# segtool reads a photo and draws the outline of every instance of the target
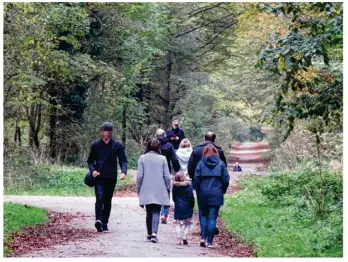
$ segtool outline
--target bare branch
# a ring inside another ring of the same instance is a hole
[[[178,38],[185,35],[202,28],[211,24],[222,19],[224,19],[229,17],[233,15],[234,14],[229,14],[229,15],[222,17],[216,20],[214,20],[204,24],[203,22],[199,27],[198,27],[191,29],[183,33],[172,37],[171,40],[177,38]]]
[[[226,30],[238,22],[233,22],[235,23],[232,23],[227,26],[223,29],[213,38],[205,44],[199,48],[195,51],[193,52],[195,53],[209,45],[216,39]],[[213,50],[215,46],[214,46],[211,48],[210,49],[199,56],[200,57],[204,55]]]
[[[216,5],[209,7],[205,8],[207,7],[203,7],[192,11],[187,14],[191,15],[189,17],[195,16],[200,13],[216,8],[222,5],[223,4],[225,3],[217,3]]]

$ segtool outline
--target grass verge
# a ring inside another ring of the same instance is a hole
[[[69,166],[49,165],[38,165],[35,172],[29,181],[23,183],[5,187],[4,190],[6,195],[39,195],[62,196],[94,196],[94,188],[89,187],[84,184],[83,179],[87,172],[87,168],[82,168]],[[118,179],[117,183],[116,190],[121,189],[123,186],[134,183],[129,174],[127,175],[125,180]]]
[[[8,203],[4,203],[4,244],[8,243],[11,239],[11,235],[16,233],[27,227],[45,223],[48,220],[47,215],[47,211],[43,209],[12,203]],[[7,256],[12,252],[4,246],[4,256]]]
[[[225,198],[225,204],[222,209],[222,219],[225,220],[227,229],[242,238],[246,242],[255,246],[255,256],[262,257],[343,257],[343,226],[341,185],[342,187],[342,178],[326,173],[325,188],[329,188],[326,194],[327,214],[323,217],[318,217],[315,213],[315,207],[310,204],[315,196],[315,191],[311,193],[313,199],[308,199],[304,191],[316,190],[318,185],[314,182],[317,178],[316,173],[312,176],[305,172],[298,174],[278,174],[274,176],[251,178],[242,181],[243,190]]]

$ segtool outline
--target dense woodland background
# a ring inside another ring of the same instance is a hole
[[[62,3],[39,4],[7,3],[4,7],[4,78],[5,156],[23,149],[36,157],[69,163],[84,163],[91,141],[97,137],[98,125],[108,119],[116,125],[115,135],[125,146],[130,156],[137,155],[157,127],[168,128],[172,119],[178,118],[187,135],[196,145],[206,130],[213,130],[218,134],[219,144],[226,148],[235,140],[256,139],[262,137],[262,128],[271,123],[280,131],[275,134],[282,141],[290,134],[297,119],[303,119],[307,130],[319,135],[327,131],[342,132],[342,5],[338,3],[293,4],[267,5],[252,3]]]
[[[240,215],[262,207],[252,203],[249,209],[242,208],[249,201],[264,201],[266,210],[277,206],[287,214],[294,212],[294,219],[303,226],[303,232],[296,225],[297,235],[287,235],[277,240],[286,246],[286,239],[293,240],[302,232],[309,246],[297,244],[304,250],[294,253],[281,253],[281,248],[270,251],[280,256],[336,256],[342,254],[342,243],[343,83],[343,3],[74,3],[4,3],[4,177],[5,191],[26,192],[34,187],[45,194],[59,188],[60,182],[67,190],[56,194],[85,193],[80,177],[86,170],[86,160],[91,142],[98,137],[99,124],[111,120],[115,126],[114,136],[125,146],[130,168],[134,169],[146,142],[158,127],[168,129],[173,119],[179,119],[186,135],[194,145],[202,141],[205,132],[211,130],[217,133],[217,143],[227,151],[234,141],[267,140],[270,146],[268,170],[271,176],[247,185],[240,197],[227,202],[237,210],[240,204]],[[230,214],[225,221],[231,220],[233,230],[239,227],[237,214]],[[64,178],[63,174],[68,174],[68,165],[84,167]],[[73,181],[80,181],[79,189],[72,187]],[[257,242],[251,232],[248,240]],[[57,172],[56,164],[65,164]],[[289,229],[294,225],[288,222],[285,227]],[[253,219],[246,231],[255,223]],[[279,217],[276,212],[272,221]],[[268,211],[263,214],[274,214]]]

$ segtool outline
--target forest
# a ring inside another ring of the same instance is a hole
[[[310,248],[293,253],[273,253],[259,249],[258,256],[342,256],[343,234],[343,180],[342,176],[343,156],[343,3],[296,3],[198,2],[182,3],[8,3],[4,4],[3,30],[4,48],[3,70],[4,194],[28,193],[35,187],[40,194],[60,185],[68,187],[63,195],[82,191],[67,184],[83,179],[76,174],[87,172],[86,162],[92,141],[98,138],[99,127],[105,120],[114,123],[114,137],[124,146],[128,159],[129,169],[136,169],[139,156],[144,152],[146,142],[153,137],[157,128],[170,129],[172,120],[177,119],[194,146],[203,141],[205,131],[215,131],[218,145],[228,152],[235,141],[267,141],[269,146],[267,171],[270,175],[265,178],[252,177],[239,183],[244,189],[237,194],[241,202],[229,198],[226,202],[238,210],[249,199],[260,199],[257,194],[262,194],[268,206],[285,209],[290,208],[294,215],[311,233],[303,231],[303,235],[310,235],[319,228],[328,229],[308,240]],[[258,241],[252,232],[246,233],[241,223],[226,211],[223,216],[229,225],[248,242]],[[69,181],[62,181],[61,172],[70,172]],[[256,245],[264,246],[262,241]]]

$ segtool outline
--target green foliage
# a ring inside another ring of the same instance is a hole
[[[222,212],[222,217],[226,222],[227,228],[237,234],[245,240],[256,245],[256,255],[260,257],[343,257],[343,221],[342,204],[343,189],[342,176],[328,172],[324,172],[326,214],[325,218],[318,217],[316,200],[318,193],[318,186],[321,182],[318,173],[306,169],[291,173],[273,173],[265,177],[253,177],[240,181],[244,189],[233,196],[227,197]]]
[[[46,165],[40,164],[42,165],[36,165],[35,169],[30,170],[30,174],[27,169],[24,179],[22,174],[21,181],[14,183],[8,182],[5,186],[5,194],[10,195],[41,195],[64,196],[94,196],[94,188],[89,187],[84,184],[83,180],[88,170],[87,168],[81,168],[68,166]],[[123,186],[134,183],[129,174],[125,180],[118,180],[117,185],[115,190],[121,189]],[[27,182],[29,179],[30,183]],[[15,176],[16,174],[11,175]]]
[[[285,136],[286,138],[293,129],[296,118],[323,122],[322,128],[317,126],[312,128],[313,133],[322,133],[325,126],[332,130],[342,130],[343,89],[342,52],[343,42],[343,3],[281,3],[268,5],[261,4],[260,8],[276,15],[284,15],[290,18],[288,32],[282,34],[277,32],[274,37],[263,50],[258,61],[258,66],[281,76],[281,82],[278,88],[278,95],[272,117],[264,119],[275,124],[286,125],[288,130]]]
[[[44,223],[48,220],[47,217],[47,212],[46,210],[34,207],[26,206],[9,202],[10,203],[4,203],[4,243],[9,243],[11,235],[21,231],[24,228]],[[4,248],[4,256],[10,255],[11,251],[6,248]]]

